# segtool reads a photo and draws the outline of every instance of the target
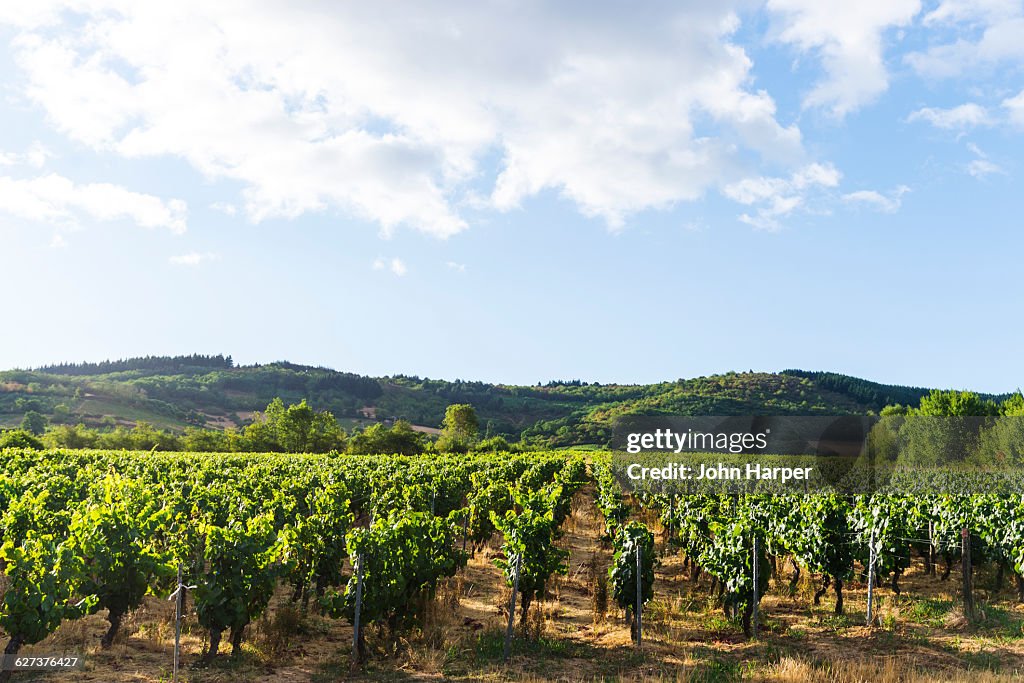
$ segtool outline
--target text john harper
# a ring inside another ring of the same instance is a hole
[[[654,480],[777,480],[783,482],[794,480],[810,480],[812,467],[765,466],[755,463],[748,463],[744,467],[730,466],[720,463],[692,465],[677,463],[669,463],[660,467],[645,467],[638,463],[632,463],[626,469],[627,476],[633,480],[649,479]]]

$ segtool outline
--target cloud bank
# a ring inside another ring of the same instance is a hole
[[[187,208],[184,202],[176,199],[166,200],[151,195],[129,191],[122,186],[106,183],[79,183],[55,173],[29,178],[0,177],[0,211],[17,218],[64,228],[76,228],[84,220],[108,222],[120,220],[127,220],[146,228],[165,228],[176,234],[187,230]]]
[[[627,12],[614,2],[591,3],[583,13],[558,3],[445,2],[444,7],[409,2],[400,11],[375,3],[196,2],[140,3],[123,0],[93,0],[78,2],[38,2],[27,8],[0,10],[0,20],[18,27],[12,48],[24,80],[20,92],[66,136],[93,149],[130,158],[170,157],[183,159],[207,177],[241,182],[243,211],[249,219],[294,218],[309,212],[338,211],[377,223],[385,234],[403,226],[444,238],[467,228],[463,208],[470,196],[484,196],[491,209],[511,210],[544,191],[556,192],[581,211],[619,229],[634,212],[701,198],[706,192],[760,173],[761,167],[790,168],[806,163],[800,129],[777,119],[775,101],[753,82],[751,58],[732,38],[740,22],[730,2],[683,5],[659,1]],[[803,45],[803,30],[785,34]]]

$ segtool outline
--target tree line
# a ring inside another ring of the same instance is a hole
[[[917,465],[937,465],[955,462],[988,466],[1024,465],[1024,394],[1017,393],[998,400],[967,391],[935,391],[923,397],[917,407],[898,404],[888,406],[881,411],[881,420],[873,428],[868,440],[871,451],[882,458]]]
[[[64,363],[38,367],[33,370],[49,374],[72,375],[92,375],[137,370],[169,372],[188,368],[230,369],[234,367],[233,357],[220,354],[214,355],[191,354],[179,356],[150,356],[98,362]]]
[[[207,452],[249,452],[391,454],[416,455],[431,451],[453,453],[514,450],[502,436],[480,439],[480,425],[474,407],[468,404],[448,405],[440,434],[436,437],[416,430],[406,420],[397,420],[390,424],[378,423],[346,431],[331,412],[314,410],[305,400],[287,406],[281,398],[275,398],[244,427],[223,430],[189,427],[180,433],[158,428],[147,422],[138,422],[132,427],[119,425],[109,429],[91,428],[84,425],[48,425],[45,416],[33,410],[27,411],[19,428],[0,432],[0,447],[49,448]]]

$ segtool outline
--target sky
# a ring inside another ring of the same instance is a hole
[[[40,0],[0,5],[0,280],[6,293],[0,368],[163,354],[225,353],[242,363],[288,360],[378,376],[395,374],[527,384],[559,378],[637,384],[737,370],[828,369],[888,383],[1007,392],[1024,384],[1021,203],[1024,196],[1024,3],[1001,0],[793,0],[697,2],[140,2]]]

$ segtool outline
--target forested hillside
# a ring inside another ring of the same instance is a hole
[[[607,443],[612,419],[623,414],[791,414],[796,415],[870,413],[892,403],[916,404],[929,389],[886,385],[834,373],[788,370],[781,373],[733,373],[645,385],[598,384],[579,381],[557,381],[535,386],[511,386],[459,380],[449,381],[406,376],[374,378],[323,368],[280,362],[238,367],[230,356],[149,357],[96,363],[68,364],[0,372],[0,426],[17,426],[28,413],[39,413],[49,424],[128,425],[143,421],[160,428],[180,430],[188,426],[223,428],[242,425],[277,396],[290,403],[306,399],[314,409],[331,411],[347,426],[404,418],[415,425],[438,428],[447,406],[454,403],[471,403],[479,415],[483,436],[499,435],[547,446]]]

